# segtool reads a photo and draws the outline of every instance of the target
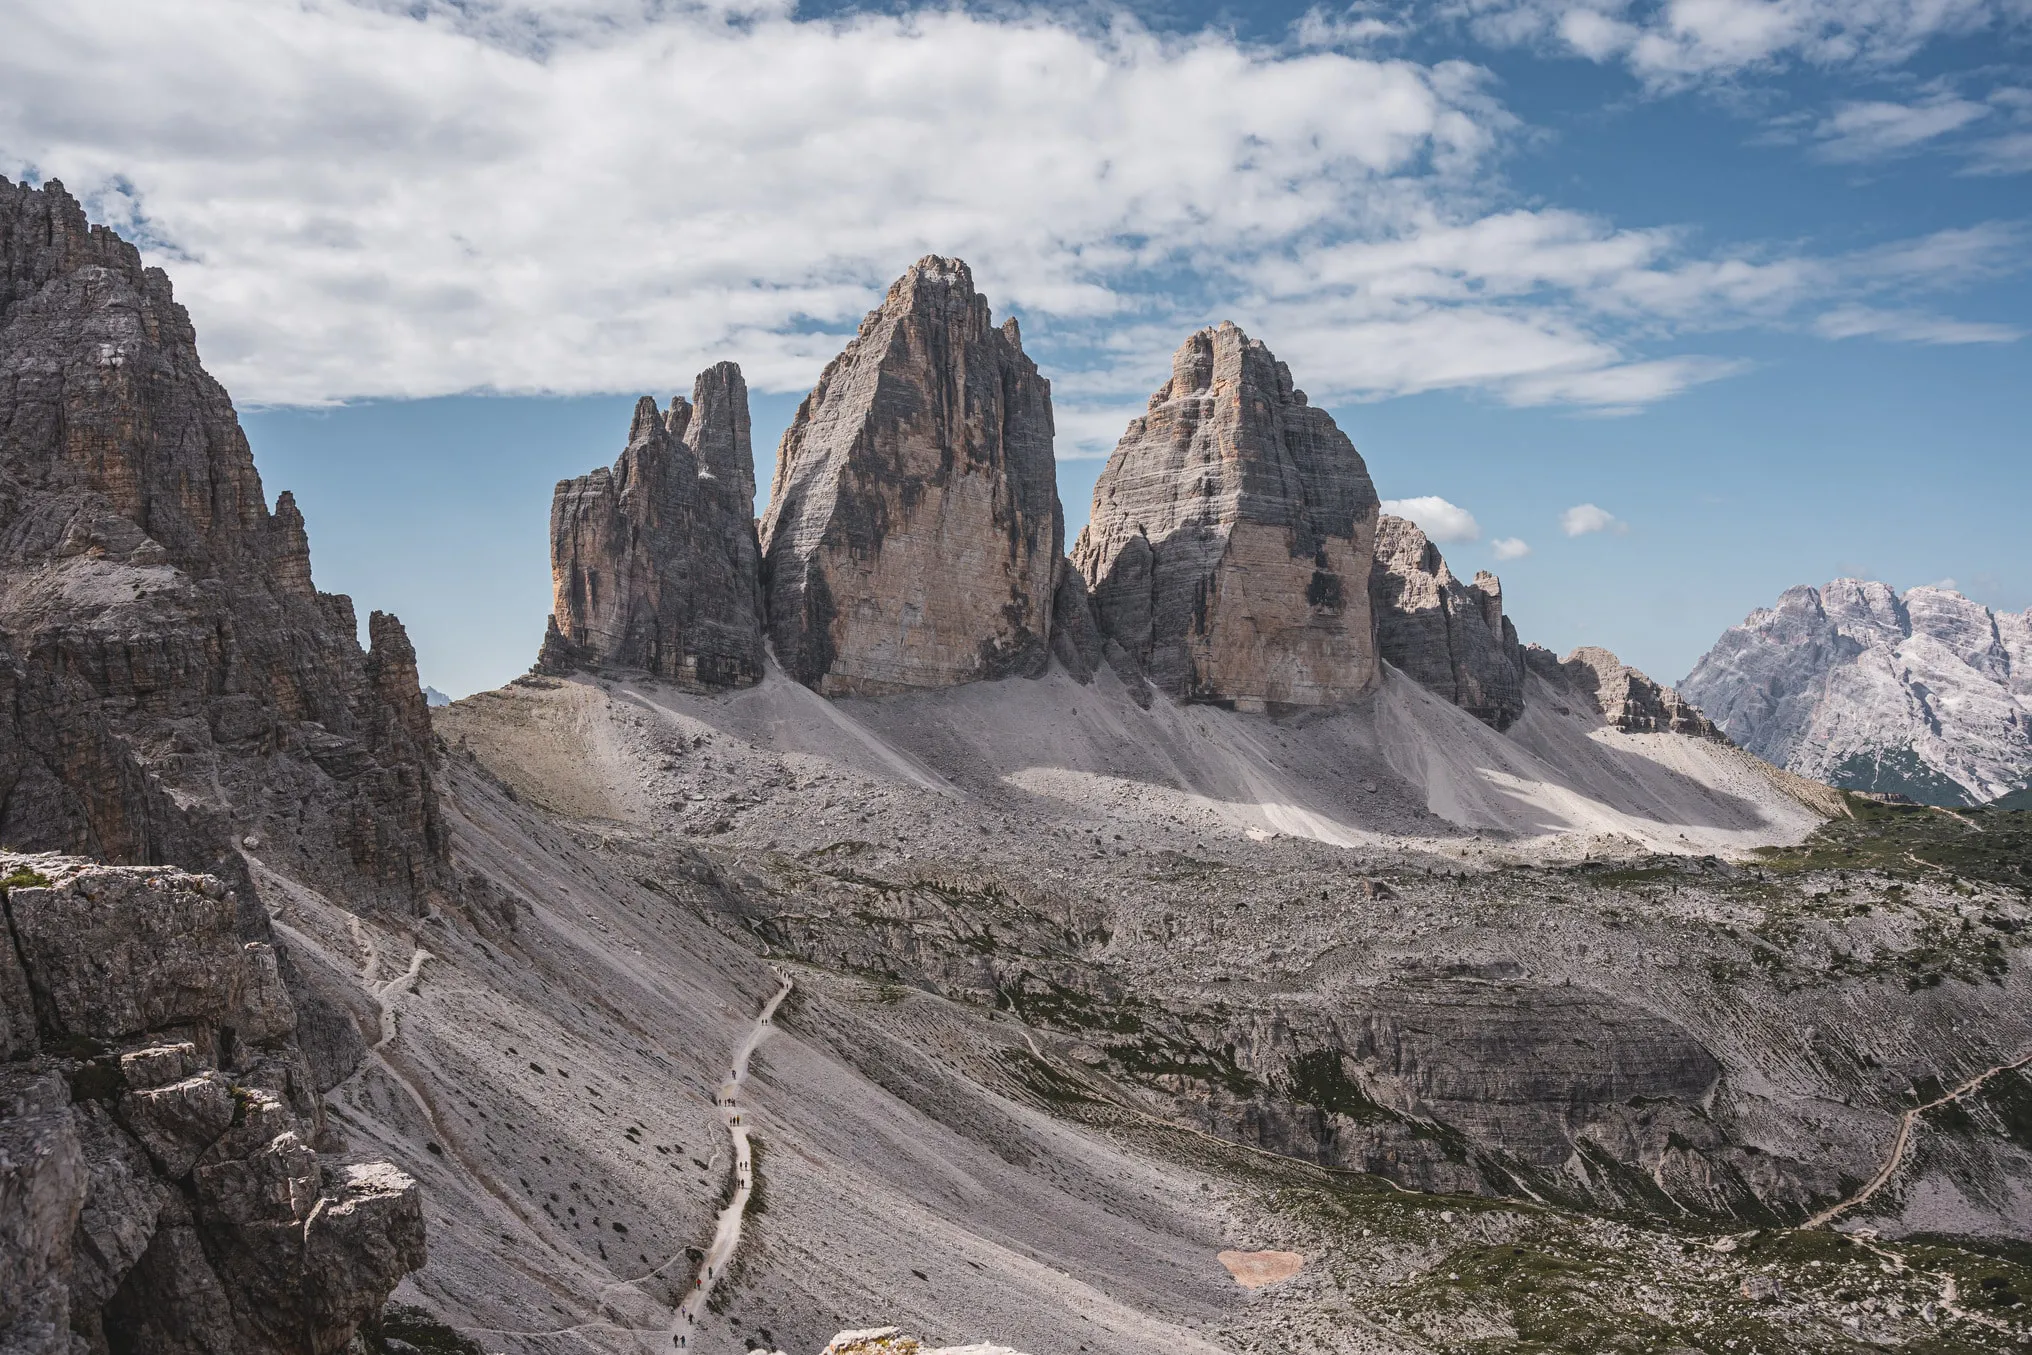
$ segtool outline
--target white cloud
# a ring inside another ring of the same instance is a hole
[[[1627,534],[1628,525],[1593,503],[1584,503],[1570,508],[1561,513],[1559,521],[1562,530],[1570,538],[1592,533],[1611,532],[1618,534]]]
[[[1438,496],[1424,496],[1404,499],[1383,500],[1382,512],[1414,522],[1432,541],[1445,544],[1478,541],[1481,534],[1481,527],[1470,512]]]
[[[710,361],[732,356],[763,391],[805,388],[893,276],[927,251],[965,256],[1000,314],[1017,311],[1059,394],[1062,455],[1102,455],[1162,376],[1185,331],[1231,317],[1271,344],[1317,398],[1368,398],[1435,389],[1481,390],[1508,402],[1627,411],[1737,370],[1726,358],[1650,351],[1681,334],[1745,324],[1795,324],[1800,310],[1989,266],[2017,240],[2003,227],[1833,259],[1746,249],[1703,257],[1674,229],[1634,229],[1555,207],[1509,209],[1490,172],[1518,127],[1477,67],[1339,51],[1384,37],[1370,8],[1313,11],[1283,47],[1250,46],[1220,32],[1161,38],[1129,21],[940,10],[798,22],[789,0],[682,6],[651,0],[104,0],[88,5],[12,5],[0,54],[0,171],[59,177],[170,270],[214,370],[243,401],[288,404],[480,390],[664,391]]]
[[[1531,547],[1522,539],[1510,537],[1494,539],[1491,543],[1492,551],[1497,561],[1508,561],[1522,558],[1531,554]]]
[[[1880,310],[1862,306],[1845,306],[1824,313],[1813,322],[1816,332],[1827,338],[1877,337],[1933,345],[1951,345],[2013,342],[2024,336],[2024,330],[1997,323],[1961,321],[1907,311]]]
[[[1651,87],[1671,88],[1751,70],[1800,63],[1822,68],[1882,67],[1904,61],[1935,40],[2010,23],[2023,16],[2021,0],[1454,0],[1442,10],[1464,19],[1483,41],[1502,46],[1530,45],[1565,51],[1599,63],[1621,62]]]
[[[1337,48],[1360,47],[1404,36],[1407,28],[1401,22],[1381,17],[1371,6],[1357,4],[1340,13],[1317,5],[1310,9],[1292,26],[1292,39],[1298,46],[1309,48]]]
[[[1816,156],[1829,162],[1850,163],[1880,160],[1902,154],[1989,116],[1992,110],[1985,104],[1944,94],[1913,103],[1875,101],[1842,103],[1816,127]]]
[[[1970,148],[1968,165],[1965,172],[1975,175],[2010,175],[2032,172],[2032,130],[2010,133],[1981,141]]]

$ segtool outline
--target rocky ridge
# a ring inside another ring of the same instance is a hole
[[[1522,711],[1525,698],[1525,660],[1514,626],[1503,612],[1501,581],[1489,571],[1478,572],[1471,584],[1462,584],[1447,566],[1438,549],[1414,523],[1385,514],[1379,520],[1369,588],[1376,622],[1379,656],[1417,682],[1499,730],[1506,729]]]
[[[1097,482],[1091,518],[1072,555],[1091,591],[1097,628],[1158,688],[1180,698],[1229,702],[1251,710],[1329,705],[1359,697],[1373,687],[1377,672],[1368,583],[1380,504],[1361,458],[1327,413],[1309,404],[1285,364],[1231,323],[1191,335],[1174,355],[1172,376],[1151,396],[1148,413],[1132,421]]]
[[[351,600],[314,589],[304,519],[287,492],[270,509],[228,395],[200,366],[193,329],[164,275],[109,229],[93,226],[57,182],[36,189],[0,179],[0,843],[140,864],[176,864],[244,879],[235,849],[244,836],[363,904],[407,909],[448,880],[426,713],[409,642],[394,616],[370,617],[371,651],[361,652]]]
[[[0,1348],[29,1355],[119,1351],[338,1352],[425,1255],[421,1201],[415,1182],[392,1165],[319,1152],[330,1147],[317,1077],[297,1040],[297,1019],[273,945],[240,940],[239,899],[223,880],[167,868],[108,867],[74,858],[0,853],[0,888],[10,941],[0,952],[0,1149]]]
[[[538,667],[552,673],[584,668],[630,670],[713,688],[749,685],[760,680],[763,662],[759,554],[753,516],[754,480],[746,386],[737,365],[725,361],[698,375],[690,402],[676,396],[665,413],[647,396],[638,403],[627,446],[615,466],[557,484],[550,518],[554,605]]]
[[[1556,689],[1589,702],[1609,726],[1626,733],[1668,733],[1725,742],[1728,738],[1695,706],[1672,688],[1662,686],[1639,670],[1622,663],[1612,652],[1597,646],[1581,646],[1560,660],[1549,650],[1534,644],[1522,650],[1527,668]]]
[[[963,262],[929,255],[906,271],[804,400],[783,439],[761,535],[769,633],[778,661],[798,680],[826,694],[876,694],[1042,672],[1048,662],[1052,607],[1063,546],[1063,522],[1056,486],[1049,384],[1023,352],[1014,319],[996,327]]]
[[[14,852],[57,852],[0,865],[12,946],[0,957],[8,1135],[7,1228],[0,1256],[19,1349],[204,1349],[250,1355],[340,1348],[423,1251],[415,1189],[386,1166],[317,1157],[334,1148],[317,1095],[348,1075],[366,1048],[346,1009],[350,983],[278,945],[246,851],[365,915],[414,919],[466,895],[450,864],[430,721],[411,643],[395,616],[372,612],[364,652],[351,600],[315,590],[304,518],[287,492],[270,508],[229,398],[201,367],[191,323],[163,275],[113,232],[91,225],[59,183],[34,188],[0,179],[0,845]]]
[[[1010,676],[1041,677],[1052,659],[1084,684],[1107,665],[1145,705],[1153,692],[1255,712],[1343,705],[1374,690],[1382,661],[1501,732],[1525,706],[1527,662],[1493,573],[1462,583],[1414,523],[1382,516],[1360,453],[1266,347],[1229,323],[1192,334],[1174,356],[1172,375],[1126,432],[1096,486],[1093,517],[1070,558],[1061,555],[1049,385],[1023,353],[1013,320],[998,328],[961,261],[928,256],[899,278],[805,400],[783,441],[759,545],[746,515],[753,491],[745,386],[734,363],[701,374],[691,404],[639,402],[627,447],[617,465],[557,485],[550,528],[555,607],[536,667],[541,673],[641,673],[712,689],[754,685],[765,673],[764,639],[791,676],[828,696],[877,696]],[[1627,732],[1708,732],[1668,691],[1610,658],[1577,655],[1537,669]]]
[[[1726,632],[1680,685],[1683,692],[1743,747],[1790,771],[1852,789],[1889,792],[1936,804],[1980,804],[2032,782],[2032,613],[1996,612],[1940,587],[1916,587],[1901,595],[1884,583],[1841,578],[1821,588],[1795,587]]]

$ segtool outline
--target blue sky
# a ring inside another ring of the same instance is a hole
[[[1790,584],[1863,573],[1903,587],[1946,579],[1996,607],[2032,607],[2032,347],[2032,9],[2022,0],[1459,0],[1434,5],[852,10],[577,0],[279,6],[236,0],[68,6],[0,0],[0,173],[64,181],[171,271],[210,366],[238,399],[269,490],[294,489],[309,519],[318,584],[404,616],[430,682],[461,695],[526,668],[548,611],[545,529],[551,484],[616,456],[635,394],[686,391],[698,367],[732,356],[750,375],[761,484],[797,398],[892,276],[921,252],[959,253],[1056,385],[1061,491],[1075,533],[1105,453],[1193,327],[1231,317],[1272,346],[1361,447],[1384,499],[1419,501],[1456,569],[1497,568],[1523,635],[1557,649],[1603,643],[1664,680],[1679,678],[1722,629]]]

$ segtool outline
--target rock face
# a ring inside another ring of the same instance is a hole
[[[627,446],[615,465],[557,485],[550,519],[554,607],[539,667],[552,672],[597,668],[643,671],[690,685],[725,688],[759,682],[763,661],[759,555],[752,509],[755,488],[746,386],[737,365],[723,362],[697,376],[691,402],[675,397],[665,413],[647,396],[638,403]]]
[[[446,879],[445,841],[434,788],[429,725],[409,643],[393,616],[372,617],[373,653],[361,653],[351,601],[313,588],[304,519],[286,492],[271,512],[228,396],[200,367],[192,325],[163,275],[108,229],[92,226],[58,183],[37,190],[0,179],[0,841],[13,848],[58,849],[126,863],[169,863],[241,876],[235,847],[243,837],[358,904],[409,910]]]
[[[1598,647],[1578,647],[1562,661],[1550,651],[1534,644],[1525,648],[1523,656],[1528,669],[1567,695],[1589,701],[1611,727],[1630,733],[1670,733],[1725,742],[1727,737],[1697,708],[1672,688],[1664,687],[1640,671],[1621,662],[1611,651]]]
[[[996,328],[964,262],[933,256],[921,260],[896,282],[801,405],[781,444],[761,540],[769,633],[777,658],[796,679],[826,694],[879,694],[1041,672],[1048,661],[1056,571],[1063,552],[1063,519],[1056,491],[1050,387],[1024,352],[1013,319]]]
[[[239,900],[222,879],[165,868],[103,867],[71,857],[0,855],[8,933],[0,964],[0,1214],[0,1349],[31,1355],[119,1351],[198,1351],[324,1355],[341,1350],[402,1277],[424,1263],[423,1215],[416,1183],[387,1163],[346,1163],[320,1158],[324,1111],[295,1034],[295,1015],[270,946],[240,941]]]
[[[1242,709],[1324,706],[1358,697],[1371,688],[1378,673],[1368,585],[1379,503],[1361,456],[1327,413],[1309,405],[1284,364],[1231,323],[1192,334],[1174,355],[1172,376],[1123,435],[1096,486],[1091,520],[1072,556],[1090,586],[1097,625],[1159,688],[1183,699],[1226,702]]]
[[[1434,544],[1414,523],[1385,514],[1379,520],[1369,587],[1380,657],[1431,691],[1502,731],[1523,712],[1525,661],[1514,627],[1503,613],[1501,582],[1486,570],[1465,586],[1453,575]]]
[[[1921,586],[1901,596],[1883,583],[1841,578],[1819,589],[1796,586],[1725,633],[1680,686],[1740,745],[1786,769],[1850,789],[1902,794],[1926,803],[1963,804],[1991,800],[2032,781],[2032,613],[1994,612],[1951,591]]]

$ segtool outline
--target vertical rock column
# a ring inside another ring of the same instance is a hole
[[[1470,584],[1461,584],[1423,531],[1407,520],[1385,515],[1380,520],[1370,587],[1381,657],[1423,686],[1498,729],[1505,729],[1523,712],[1525,662],[1514,628],[1503,614],[1501,584],[1495,575],[1482,570]]]
[[[614,466],[557,484],[550,533],[555,607],[538,666],[554,672],[584,667],[643,671],[682,682],[717,687],[753,684],[761,676],[762,642],[758,553],[752,510],[754,483],[746,386],[736,364],[724,362],[698,375],[691,403],[675,397],[666,413],[648,396],[638,402],[627,446]]]
[[[1056,490],[1050,386],[1023,351],[1014,319],[996,328],[964,262],[932,256],[919,261],[896,282],[801,405],[780,446],[770,504],[761,529],[769,631],[777,658],[796,679],[824,693],[873,695],[1042,672],[1048,662],[1055,575],[1062,553],[1063,518]]]
[[[1310,406],[1283,363],[1231,323],[1192,334],[1174,356],[1173,374],[1123,436],[1097,484],[1090,524],[1075,547],[1074,559],[1092,589],[1097,625],[1161,688],[1180,698],[1231,702],[1241,709],[1328,706],[1368,692],[1377,675],[1368,584],[1379,503],[1361,456],[1326,412]]]

